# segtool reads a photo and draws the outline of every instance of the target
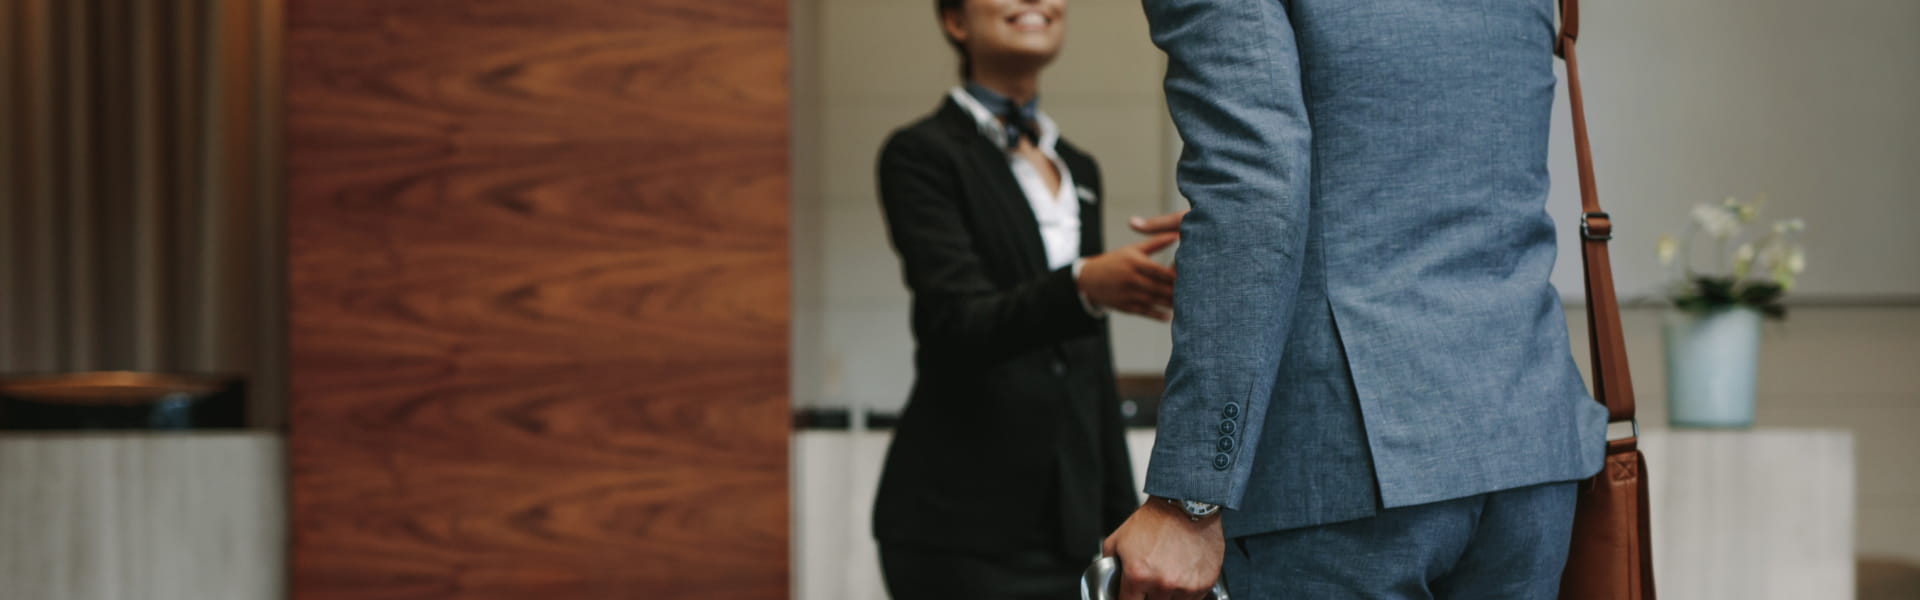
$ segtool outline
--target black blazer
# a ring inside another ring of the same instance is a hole
[[[916,341],[916,380],[885,461],[874,514],[874,534],[881,542],[977,552],[1046,548],[1072,560],[1092,560],[1102,539],[1132,513],[1137,500],[1117,397],[1107,323],[1085,312],[1069,267],[1049,270],[1037,221],[1001,150],[979,132],[971,114],[948,97],[936,113],[893,133],[878,158],[879,191],[892,242],[902,261],[906,283],[912,294],[911,324]],[[1081,199],[1081,256],[1101,252],[1100,174],[1093,160],[1062,139],[1055,147],[1078,186],[1092,191],[1094,202]]]

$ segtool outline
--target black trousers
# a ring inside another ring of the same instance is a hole
[[[1059,556],[1056,552],[1041,550],[1016,550],[986,555],[882,543],[879,552],[886,585],[892,600],[1079,600],[1079,576],[1092,561],[1091,555],[1084,561],[1072,561]]]

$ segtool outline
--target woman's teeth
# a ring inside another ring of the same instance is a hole
[[[1025,13],[1015,18],[1014,24],[1021,26],[1036,26],[1043,27],[1049,24],[1049,20],[1043,15],[1036,13]]]

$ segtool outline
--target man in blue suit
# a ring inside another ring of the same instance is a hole
[[[1546,160],[1554,86],[1552,0],[1144,0],[1154,42],[1169,56],[1164,91],[1185,146],[1177,178],[1193,207],[1181,227],[1172,357],[1145,489],[1152,497],[1105,544],[1123,562],[1122,600],[1196,598],[1221,575],[1235,598],[1553,598],[1567,551],[1578,481],[1599,471],[1605,443],[1605,410],[1590,398],[1572,361],[1561,304],[1549,278],[1556,255],[1554,225],[1544,208],[1549,186]]]

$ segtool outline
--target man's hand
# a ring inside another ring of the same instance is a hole
[[[1219,577],[1224,554],[1224,539],[1218,514],[1194,523],[1180,509],[1160,498],[1150,498],[1103,543],[1103,555],[1118,557],[1121,564],[1121,579],[1117,600],[1197,600],[1205,597]]]
[[[1171,306],[1175,271],[1156,262],[1149,256],[1164,249],[1178,239],[1178,233],[1159,234],[1148,240],[1085,259],[1076,283],[1081,292],[1096,305],[1163,321],[1171,320],[1166,307]]]
[[[1153,235],[1178,232],[1184,216],[1190,211],[1183,210],[1148,218],[1135,216],[1128,220],[1130,228],[1139,233]]]

